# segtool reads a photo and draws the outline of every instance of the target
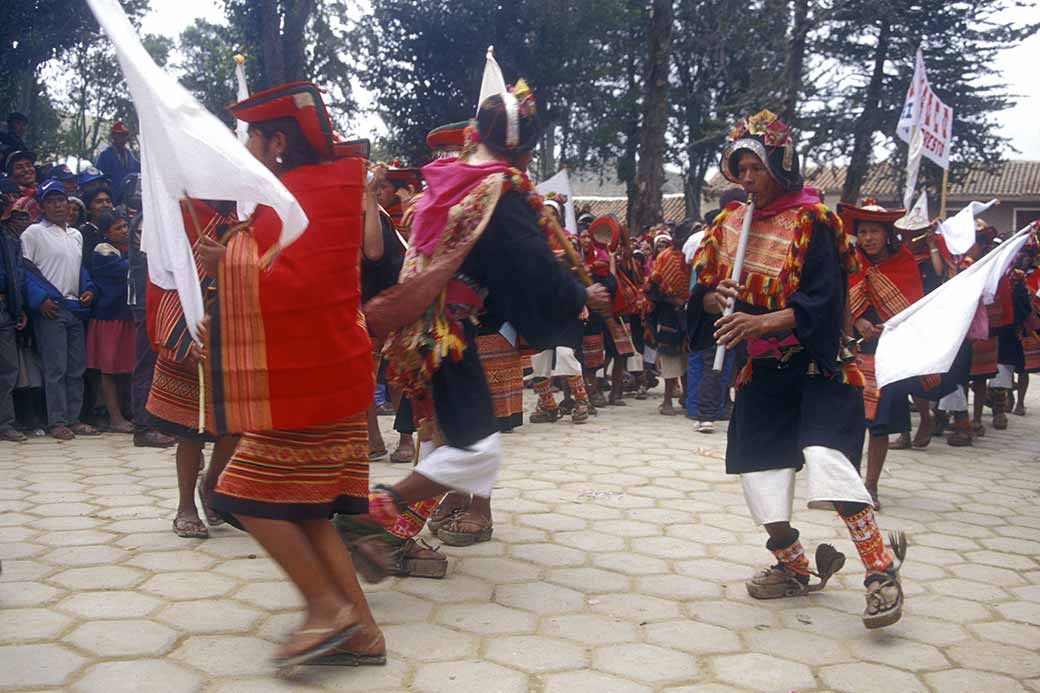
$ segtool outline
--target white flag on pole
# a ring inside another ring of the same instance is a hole
[[[234,57],[236,65],[235,71],[237,86],[237,100],[240,102],[249,98],[250,94],[247,82],[244,66],[245,58],[239,54]],[[248,139],[248,123],[240,120],[236,122],[236,134],[240,142],[244,145]]]
[[[984,304],[993,303],[998,283],[1029,237],[1030,228],[1026,227],[993,250],[972,266],[886,322],[876,352],[875,363],[878,388],[914,376],[948,372],[967,333],[980,301]]]
[[[196,337],[196,326],[205,314],[193,253],[184,229],[179,202],[186,194],[194,198],[228,200],[252,200],[272,207],[283,222],[279,244],[285,248],[301,235],[309,223],[303,209],[281,182],[246,150],[226,126],[208,111],[170,75],[157,66],[140,42],[118,0],[86,0],[90,8],[113,45],[137,112],[140,128],[144,224],[141,249],[148,254],[150,279],[161,288],[177,290],[190,333]]]
[[[913,148],[913,138],[915,130],[921,133],[921,154],[929,159],[944,169],[949,169],[950,154],[952,141],[953,109],[942,102],[931,88],[928,80],[922,51],[918,48],[914,75],[911,81],[896,130],[897,136]]]
[[[537,191],[544,196],[548,193],[553,192],[567,196],[567,201],[565,208],[565,213],[564,226],[573,236],[578,234],[571,184],[570,186],[568,171],[564,168],[556,174],[550,178],[536,186]]]
[[[944,238],[951,253],[961,255],[967,252],[975,243],[976,239],[975,218],[999,202],[995,199],[987,203],[971,202],[953,217],[940,223],[939,232]]]

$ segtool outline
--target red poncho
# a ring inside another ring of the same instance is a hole
[[[857,249],[861,271],[849,276],[849,310],[854,320],[860,317],[869,306],[873,306],[882,320],[886,321],[925,296],[917,262],[911,252],[904,246],[900,246],[899,250],[880,263],[872,264],[861,250]]]

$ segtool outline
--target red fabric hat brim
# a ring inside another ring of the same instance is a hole
[[[895,232],[894,222],[905,216],[906,210],[900,209],[880,211],[861,208],[840,201],[837,206],[838,215],[841,219],[846,233],[856,235],[856,224],[863,222],[869,222],[882,224],[888,228],[891,234]]]
[[[333,144],[334,154],[334,159],[353,158],[370,159],[371,142],[367,139],[359,139],[342,142],[337,142]]]
[[[435,129],[428,133],[426,140],[427,145],[431,150],[446,149],[462,149],[465,144],[465,129],[468,123],[466,121],[443,126]]]
[[[278,118],[291,117],[298,123],[304,136],[315,152],[323,159],[333,158],[333,128],[320,91],[317,86],[309,82],[296,82],[278,86],[255,94],[250,98],[227,107],[230,112],[238,119],[248,123],[260,123]]]

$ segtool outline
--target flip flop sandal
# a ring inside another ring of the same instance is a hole
[[[389,461],[392,463],[411,463],[415,461],[415,447],[409,452],[404,450],[404,453],[400,447],[390,455]]]
[[[314,645],[294,654],[280,657],[276,656],[270,660],[280,674],[284,675],[294,667],[305,664],[315,659],[332,652],[363,626],[357,622],[353,622],[339,629],[333,628],[312,629],[298,630],[292,635],[293,639],[302,635],[313,635],[324,636],[319,642]]]
[[[385,665],[387,661],[384,642],[384,652],[375,654],[354,652],[348,649],[343,645],[328,654],[308,662],[308,666],[380,666]],[[383,641],[383,637],[380,633],[369,642],[369,647]]]
[[[389,452],[385,448],[378,451],[370,451],[368,457],[369,462],[376,462],[386,460],[389,456]]]
[[[210,507],[207,493],[205,487],[205,481],[204,477],[200,476],[197,481],[196,487],[204,513],[206,521],[211,527],[219,526],[225,523],[224,518],[216,511]]]
[[[183,538],[209,538],[208,530],[201,520],[180,517],[176,517],[173,522],[173,530],[176,535]]]

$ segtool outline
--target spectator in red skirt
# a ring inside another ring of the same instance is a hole
[[[120,395],[120,380],[127,380],[133,370],[135,359],[135,328],[127,301],[127,294],[129,221],[121,211],[104,211],[98,216],[97,223],[102,239],[94,249],[92,276],[98,289],[98,296],[87,332],[87,368],[100,370],[102,396],[110,418],[109,431],[121,433],[133,433],[133,425],[123,416]]]

